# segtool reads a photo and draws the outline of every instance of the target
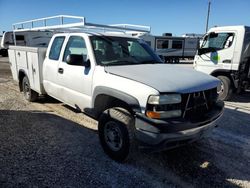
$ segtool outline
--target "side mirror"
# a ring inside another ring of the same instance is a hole
[[[66,61],[67,64],[77,66],[81,66],[90,67],[90,62],[89,60],[85,61],[84,60],[82,55],[75,54],[71,54],[67,56]]]
[[[211,52],[216,52],[216,49],[214,48],[208,47],[210,48],[199,48],[198,51],[198,55],[200,55]]]

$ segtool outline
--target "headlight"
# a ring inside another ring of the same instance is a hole
[[[166,95],[150,96],[148,100],[148,104],[153,104],[157,105],[166,104],[173,104],[180,103],[181,101],[181,95],[179,94],[166,94]]]
[[[150,96],[148,100],[148,104],[146,114],[149,117],[155,119],[162,119],[167,118],[180,117],[182,113],[181,108],[181,95],[179,94],[165,94],[167,95]]]

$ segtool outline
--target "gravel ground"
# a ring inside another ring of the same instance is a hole
[[[53,99],[42,99],[37,103],[27,103],[19,91],[16,83],[12,81],[7,58],[0,58],[0,182],[0,187],[124,187],[250,187],[250,93],[237,97],[231,102],[227,102],[225,112],[216,129],[206,138],[196,143],[180,148],[166,152],[147,154],[140,152],[136,153],[134,160],[121,164],[114,162],[105,155],[100,146],[96,129],[96,121],[72,109]]]

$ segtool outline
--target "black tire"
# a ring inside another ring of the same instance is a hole
[[[218,85],[217,91],[219,95],[219,99],[224,101],[225,100],[229,100],[231,98],[233,91],[233,89],[231,81],[228,77],[224,76],[218,76],[217,78],[221,81],[221,85],[219,87]]]
[[[174,61],[174,63],[179,63],[179,58],[175,58]]]
[[[8,57],[8,50],[4,49],[3,51],[2,49],[2,57]]]
[[[25,99],[30,102],[33,102],[37,100],[38,98],[38,93],[32,90],[30,87],[29,79],[25,76],[22,81],[22,87],[24,94]]]
[[[168,57],[164,57],[164,63],[169,63],[169,58]]]
[[[115,108],[111,108],[104,111],[100,118],[98,125],[98,130],[100,142],[104,151],[109,157],[118,162],[123,162],[128,159],[132,157],[134,152],[136,148],[136,143],[134,137],[134,119],[132,115],[126,110],[122,108],[116,107]]]

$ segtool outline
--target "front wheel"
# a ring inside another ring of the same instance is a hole
[[[134,134],[134,119],[132,115],[126,110],[125,109],[116,107],[117,108],[111,108],[104,111],[99,121],[98,128],[100,142],[102,146],[104,151],[108,156],[116,161],[121,162],[125,161],[127,159],[131,156],[133,152],[135,147]]]
[[[23,79],[22,83],[22,87],[24,94],[25,99],[30,102],[32,102],[36,101],[38,97],[38,93],[32,90],[30,86],[29,79],[25,76]]]
[[[219,99],[224,101],[225,100],[229,100],[231,98],[233,90],[231,81],[228,77],[224,76],[218,76],[217,78],[221,81],[220,85],[217,88],[217,92],[219,95]]]

